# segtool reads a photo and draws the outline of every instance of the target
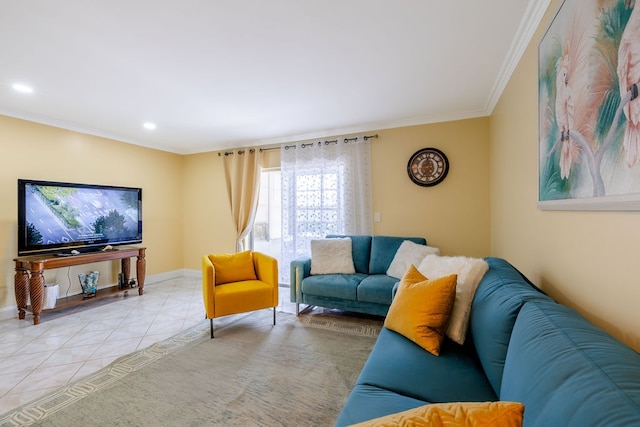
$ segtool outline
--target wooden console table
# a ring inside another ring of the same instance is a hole
[[[45,282],[43,272],[45,270],[120,259],[122,271],[126,283],[129,283],[130,263],[130,257],[137,257],[136,269],[139,295],[143,294],[146,269],[145,248],[133,247],[118,247],[113,250],[74,255],[70,256],[41,255],[27,256],[15,258],[15,274],[14,283],[19,319],[25,319],[27,308],[27,291],[31,301],[31,310],[34,316],[33,324],[37,326],[40,322],[40,315],[42,310]],[[81,298],[78,303],[82,302]]]

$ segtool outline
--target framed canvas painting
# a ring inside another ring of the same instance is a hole
[[[640,4],[636,9],[634,0],[564,0],[538,45],[539,133],[539,209],[602,210],[640,210],[640,99],[637,94],[640,83]]]

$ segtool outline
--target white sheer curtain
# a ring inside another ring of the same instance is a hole
[[[282,240],[280,268],[280,280],[285,283],[289,283],[289,266],[291,261],[302,256],[310,254],[310,240],[323,238],[328,234],[373,234],[371,191],[370,142],[358,140],[341,138],[336,140],[281,146],[282,208]]]

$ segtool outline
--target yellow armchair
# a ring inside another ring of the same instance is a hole
[[[202,264],[203,297],[206,314],[206,318],[210,320],[211,338],[214,338],[213,319],[228,315],[242,313],[267,308],[273,308],[273,324],[276,325],[276,308],[278,304],[278,265],[276,259],[262,253],[251,251],[246,251],[235,254],[212,254],[203,256]]]

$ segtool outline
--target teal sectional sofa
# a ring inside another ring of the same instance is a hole
[[[294,260],[290,265],[291,302],[296,303],[296,311],[299,312],[299,305],[304,304],[382,316],[386,315],[392,300],[393,289],[400,279],[386,275],[388,269],[393,260],[400,245],[406,240],[423,245],[427,244],[426,239],[419,237],[374,236],[362,235],[346,236],[340,235],[330,235],[326,238],[350,237],[352,242],[352,256],[356,274],[333,274],[311,275],[311,257],[305,257]]]
[[[341,427],[433,403],[459,402],[511,401],[524,403],[524,427],[579,426],[640,426],[640,355],[588,321],[572,309],[557,303],[540,291],[504,259],[487,258],[489,269],[478,286],[472,306],[468,333],[463,346],[445,339],[439,357],[434,356],[398,333],[383,328],[373,349],[336,422],[336,426]]]

